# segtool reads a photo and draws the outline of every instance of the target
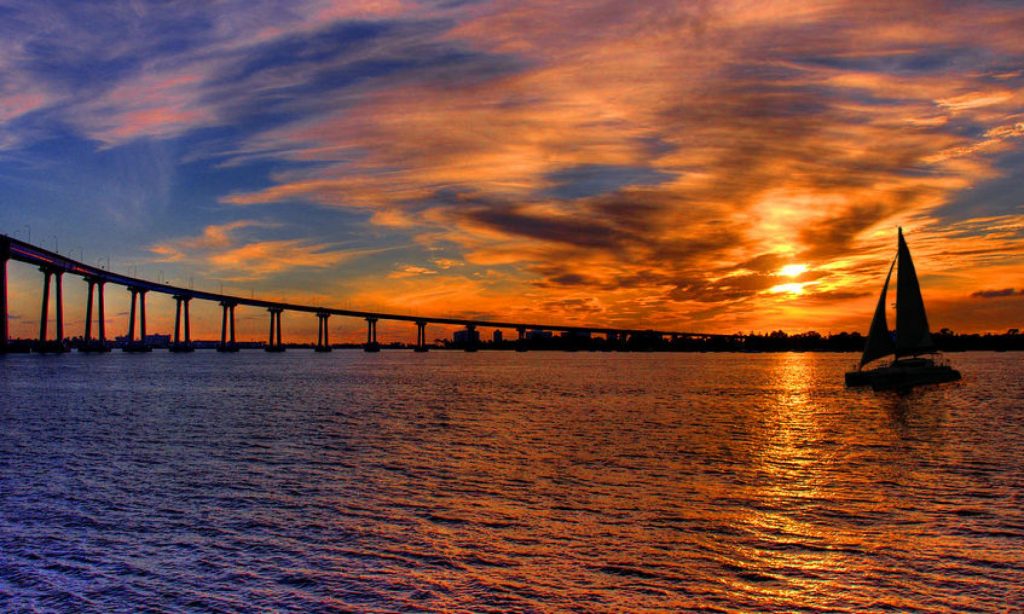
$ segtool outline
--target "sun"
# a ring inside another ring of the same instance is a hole
[[[777,276],[796,277],[808,270],[807,265],[801,264],[788,264],[779,269]]]

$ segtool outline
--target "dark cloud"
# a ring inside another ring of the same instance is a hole
[[[486,227],[506,233],[556,243],[560,243],[585,248],[613,249],[622,244],[622,236],[612,228],[598,220],[580,217],[575,218],[544,216],[525,212],[519,207],[497,206],[477,209],[460,213],[463,217]]]
[[[861,232],[877,223],[891,214],[892,207],[879,203],[856,205],[844,212],[839,213],[827,221],[808,224],[800,233],[802,241],[806,247],[801,257],[812,259],[826,259],[849,254],[851,243]]]
[[[560,285],[584,285],[592,282],[592,280],[585,276],[571,273],[565,274],[549,278],[550,282]]]
[[[970,296],[974,298],[990,299],[995,298],[1000,298],[1014,296],[1024,296],[1024,289],[1019,291],[1012,288],[1004,288],[1006,289],[990,290],[984,290],[973,292]]]

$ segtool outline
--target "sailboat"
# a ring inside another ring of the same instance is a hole
[[[887,274],[871,324],[864,351],[857,369],[844,374],[847,387],[870,386],[875,389],[909,389],[915,386],[961,380],[961,374],[949,365],[936,362],[934,356],[938,353],[931,336],[919,283],[909,250],[900,227],[898,234],[898,250]],[[886,296],[894,268],[898,273],[896,287],[896,328],[894,337],[889,331],[886,316]],[[870,369],[863,369],[868,363],[891,355],[895,357],[891,363]]]

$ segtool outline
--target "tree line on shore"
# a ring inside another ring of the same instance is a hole
[[[638,334],[622,339],[607,340],[602,336],[593,337],[567,335],[529,338],[524,340],[503,340],[479,341],[479,349],[515,349],[519,347],[532,350],[607,351],[745,352],[784,352],[789,351],[862,352],[867,338],[859,332],[845,332],[824,334],[814,331],[792,334],[778,330],[767,333],[737,333],[736,337],[675,338]],[[973,351],[1024,351],[1024,335],[1016,328],[1003,333],[981,333],[958,334],[946,328],[931,334],[937,349],[944,352]],[[465,345],[448,341],[444,345],[455,350]]]
[[[513,350],[598,351],[736,352],[861,352],[867,339],[859,332],[845,332],[824,334],[814,331],[792,334],[777,330],[767,333],[736,333],[736,337],[671,337],[652,334],[637,334],[609,339],[602,335],[596,336],[582,334],[544,335],[529,335],[524,340],[495,338],[485,340],[478,337],[468,341],[474,349]],[[959,334],[947,328],[931,334],[937,350],[945,352],[976,351],[1024,351],[1024,336],[1019,329],[1011,329],[1004,333],[977,333]],[[467,340],[439,339],[429,346],[438,349],[466,349]],[[5,349],[9,351],[30,351],[37,343],[32,339],[11,339]],[[167,347],[169,336],[153,335],[161,338],[162,343],[154,340],[151,345],[156,348]],[[413,347],[397,341],[380,347],[398,349]],[[80,337],[65,340],[66,347],[75,348],[81,342]],[[197,341],[196,347],[216,347],[216,341]],[[334,348],[361,347],[361,343],[336,343]],[[240,346],[259,348],[262,342],[239,342]],[[313,345],[291,343],[288,347],[304,347]]]

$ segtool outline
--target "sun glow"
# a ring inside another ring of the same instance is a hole
[[[796,277],[808,270],[807,266],[803,264],[789,264],[782,267],[777,273],[778,276]]]
[[[779,294],[786,293],[796,295],[803,294],[806,283],[786,283],[773,286],[768,291],[774,294]]]

